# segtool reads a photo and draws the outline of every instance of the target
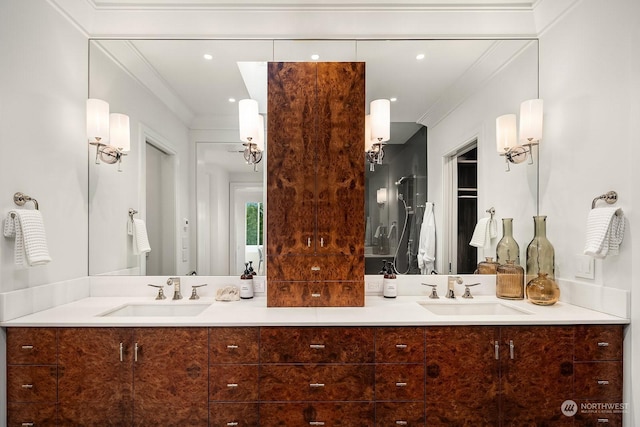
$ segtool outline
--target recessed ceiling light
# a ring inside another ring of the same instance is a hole
[[[204,54],[203,56],[205,60],[212,60],[213,58],[214,57],[210,54]]]
[[[317,54],[313,54],[312,56],[311,54],[311,59],[313,60],[317,60],[319,59],[319,55]]]
[[[235,103],[236,101],[236,99],[234,98],[230,98],[227,100],[231,103]]]
[[[396,102],[397,100],[397,98],[393,97],[391,99],[390,97],[390,102]]]
[[[416,57],[417,60],[421,60],[425,58],[425,55],[421,53],[422,54],[418,54]]]

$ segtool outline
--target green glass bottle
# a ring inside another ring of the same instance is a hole
[[[545,275],[550,280],[555,281],[555,272],[554,263],[555,259],[554,248],[546,236],[546,216],[534,216],[534,237],[527,247],[526,258],[526,284],[540,275]]]
[[[506,264],[508,260],[513,260],[516,265],[520,265],[520,252],[519,245],[513,237],[513,218],[502,218],[503,232],[503,236],[496,246],[496,260],[498,264],[502,265]]]

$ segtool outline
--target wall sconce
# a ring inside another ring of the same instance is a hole
[[[379,99],[370,102],[370,115],[365,117],[365,151],[367,159],[370,164],[370,171],[375,171],[375,164],[381,164],[384,156],[384,143],[390,139],[390,100],[386,99]]]
[[[111,164],[118,163],[118,171],[121,171],[121,165],[122,157],[126,155],[130,150],[130,135],[129,116],[118,113],[109,114],[109,104],[105,101],[98,99],[88,99],[86,104],[87,124],[87,134],[89,145],[96,145],[96,156],[95,163],[99,164],[101,159],[102,163]]]
[[[543,100],[539,99],[534,99],[521,102],[520,113],[520,126],[519,145],[518,143],[515,114],[509,114],[501,116],[496,119],[496,142],[499,155],[504,156],[508,171],[510,170],[509,163],[519,164],[526,160],[529,156],[529,164],[533,164],[532,146],[539,144],[542,136],[543,118]]]
[[[262,159],[264,148],[264,117],[259,114],[258,101],[251,99],[244,99],[239,101],[239,119],[240,139],[245,147],[243,153],[245,161],[254,167],[254,171],[257,171],[257,165]]]
[[[379,188],[376,193],[377,201],[378,205],[382,205],[381,208],[387,201],[387,188]]]

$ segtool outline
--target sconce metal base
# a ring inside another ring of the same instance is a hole
[[[248,164],[253,165],[254,171],[257,171],[257,164],[261,161],[263,156],[263,152],[259,149],[258,149],[257,145],[249,142],[250,143],[244,143],[245,148],[243,152],[244,159]]]
[[[370,150],[365,153],[366,157],[370,164],[370,170],[371,172],[375,171],[375,164],[382,164],[383,159],[384,155],[383,143],[375,143]]]

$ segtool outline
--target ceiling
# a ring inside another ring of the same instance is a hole
[[[365,7],[380,6],[412,5],[429,6],[457,6],[461,7],[476,6],[522,6],[531,7],[535,0],[404,0],[400,1],[378,0],[352,0],[344,1],[336,0],[332,1],[322,0],[259,0],[243,1],[221,0],[88,0],[97,7],[172,7],[181,8],[196,7],[227,6],[239,7],[246,6],[294,6],[298,7],[311,6],[361,6]]]

